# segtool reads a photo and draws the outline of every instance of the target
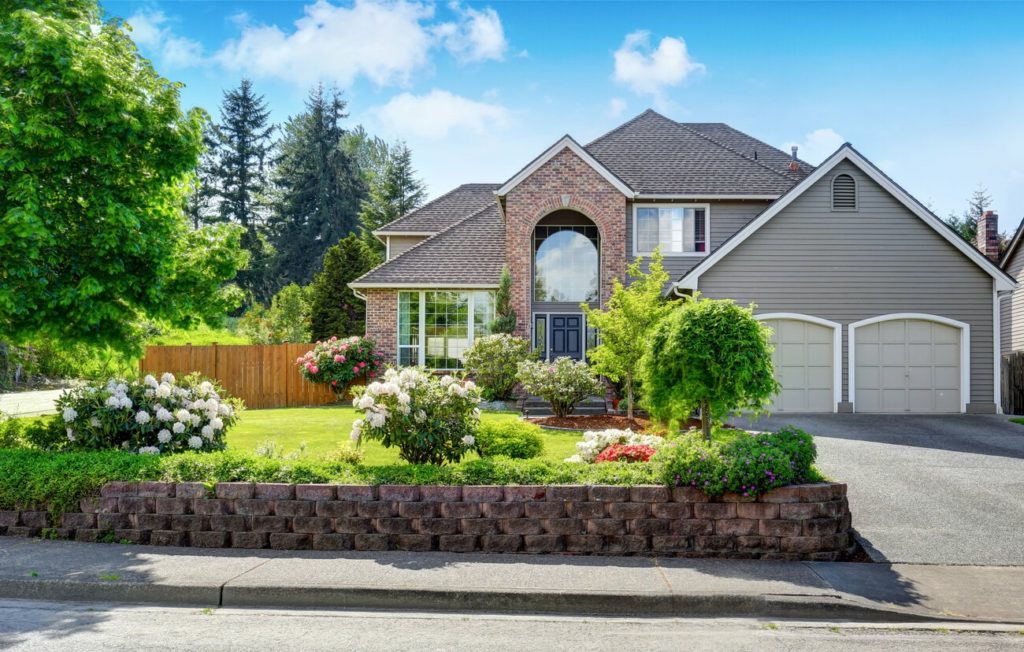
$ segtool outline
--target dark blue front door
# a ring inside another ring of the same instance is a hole
[[[582,315],[550,315],[550,342],[549,357],[553,360],[559,357],[568,357],[578,360],[582,359],[583,351],[582,347],[583,325]]]

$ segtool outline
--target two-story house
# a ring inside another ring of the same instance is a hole
[[[847,143],[817,168],[722,123],[679,123],[649,110],[584,146],[566,135],[504,183],[463,185],[375,232],[387,245],[387,261],[350,285],[367,303],[366,333],[394,363],[445,370],[461,368],[464,353],[494,317],[494,294],[503,266],[511,270],[518,334],[531,340],[542,356],[583,358],[598,336],[587,325],[579,304],[602,305],[629,262],[660,248],[673,281],[665,293],[692,293],[756,304],[755,314],[774,328],[776,368],[783,388],[773,405],[778,412],[996,412],[998,403],[999,298],[1017,287],[1013,280]]]

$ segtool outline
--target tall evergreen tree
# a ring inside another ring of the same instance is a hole
[[[269,253],[262,235],[270,158],[272,146],[271,136],[276,127],[268,121],[270,113],[264,97],[256,94],[250,80],[243,79],[238,88],[225,92],[220,114],[220,121],[216,128],[219,151],[213,175],[217,180],[218,212],[219,221],[238,223],[243,227],[242,245],[250,254],[249,268],[238,273],[238,284],[258,300],[267,301],[273,290],[267,284],[267,265]]]
[[[217,217],[216,199],[219,187],[216,176],[216,170],[219,151],[219,144],[216,130],[212,122],[207,121],[203,128],[202,140],[204,149],[195,170],[185,202],[184,211],[193,229],[198,229],[207,224],[219,221]]]
[[[334,336],[363,335],[365,328],[365,303],[356,296],[348,284],[374,267],[380,259],[367,247],[357,233],[351,233],[326,251],[323,261],[323,269],[315,278],[308,291],[308,298],[310,306],[310,326],[312,340],[322,340]]]
[[[360,215],[364,239],[371,248],[379,254],[383,252],[383,245],[372,235],[373,231],[379,228],[421,205],[426,195],[426,187],[422,180],[417,178],[411,160],[411,151],[404,143],[399,141],[388,148],[384,163],[371,179],[369,196],[363,201]]]
[[[967,241],[973,245],[977,234],[977,221],[984,211],[991,207],[992,199],[985,187],[979,184],[968,200],[963,212],[959,217],[955,212],[951,212],[946,221]]]
[[[284,126],[274,178],[278,193],[269,227],[270,236],[276,252],[274,273],[276,282],[280,284],[291,282],[307,285],[320,267],[323,254],[330,246],[357,229],[360,203],[366,191],[362,175],[342,145],[345,132],[340,123],[347,117],[346,104],[337,91],[326,92],[319,84],[308,96],[305,112],[289,120]]]

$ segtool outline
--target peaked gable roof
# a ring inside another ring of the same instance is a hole
[[[623,180],[640,195],[674,194],[756,196],[774,198],[784,193],[805,177],[812,168],[803,163],[797,171],[788,170],[788,156],[784,168],[778,169],[781,152],[764,143],[720,123],[697,123],[693,126],[676,122],[652,110],[648,110],[588,144],[585,149],[606,168]],[[769,156],[769,162],[759,161],[761,150]],[[714,136],[725,138],[732,145],[717,140]],[[758,159],[752,158],[755,150],[759,152]]]
[[[562,151],[567,148],[627,197],[633,197],[636,193],[629,185],[611,171],[571,137],[567,134],[556,142],[518,172],[494,193],[499,196],[504,196],[546,163]]]
[[[1024,218],[1018,226],[1007,248],[1000,257],[999,265],[1005,271],[1011,262],[1013,256],[1018,248],[1024,232]]]
[[[423,240],[394,258],[385,262],[349,284],[354,289],[381,287],[410,287],[493,288],[497,286],[505,259],[505,229],[502,215],[492,194],[490,204],[471,215],[450,225],[444,230]]]
[[[486,206],[496,202],[494,192],[500,184],[468,183],[459,186],[452,190],[409,212],[375,231],[374,235],[430,235],[441,231],[477,212]]]
[[[857,167],[905,206],[909,211],[935,230],[938,234],[963,253],[993,278],[999,291],[1014,290],[1017,286],[1017,282],[974,247],[965,241],[951,228],[861,154],[848,143],[844,143],[840,148],[803,180],[784,195],[770,205],[755,218],[705,258],[672,286],[679,289],[696,289],[699,277],[774,217],[843,161],[848,161]]]

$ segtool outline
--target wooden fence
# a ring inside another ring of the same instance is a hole
[[[1019,415],[1024,413],[1024,351],[1019,351],[1002,356],[1001,375],[1001,384],[1002,406],[1005,414]]]
[[[300,376],[294,360],[313,348],[313,344],[290,343],[273,345],[262,345],[148,346],[140,364],[140,373],[158,376],[168,371],[179,377],[195,371],[217,380],[232,396],[241,398],[249,409],[318,405],[336,402],[335,394],[325,386],[308,382]]]

